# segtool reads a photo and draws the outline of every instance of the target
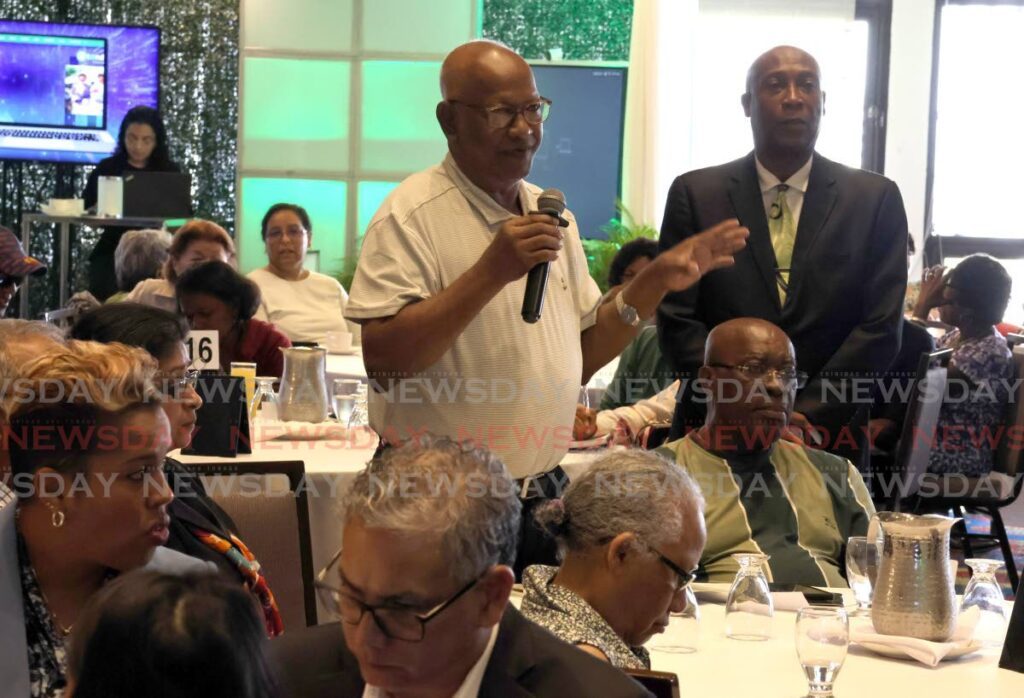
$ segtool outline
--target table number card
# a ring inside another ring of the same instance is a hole
[[[198,370],[220,370],[219,355],[219,336],[217,331],[213,330],[200,331],[194,330],[189,332],[186,338],[186,345],[191,361],[192,367]]]
[[[1016,598],[1009,622],[999,666],[1004,669],[1024,673],[1024,598],[1024,579],[1021,579],[1016,594]]]

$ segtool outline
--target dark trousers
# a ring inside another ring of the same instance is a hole
[[[109,297],[118,291],[114,259],[114,253],[121,238],[128,228],[104,227],[100,237],[89,255],[88,274],[88,289],[101,303]]]
[[[556,541],[534,520],[534,512],[542,505],[552,499],[559,498],[568,482],[568,476],[559,465],[546,473],[516,481],[521,493],[522,515],[517,553],[513,568],[516,580],[521,581],[522,572],[527,566],[540,564],[555,566],[559,564]]]

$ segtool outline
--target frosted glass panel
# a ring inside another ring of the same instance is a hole
[[[1018,215],[1007,215],[1008,205],[1020,196],[1019,162],[1024,150],[1024,134],[1020,127],[1020,116],[1024,106],[1024,94],[1019,88],[1024,66],[1024,46],[1020,41],[1024,28],[1024,7],[1005,5],[948,5],[942,7],[938,73],[932,222],[935,234],[1024,239],[1024,222]],[[983,110],[964,99],[966,85],[971,95],[985,95]],[[1024,277],[1014,275],[1014,291],[1019,294],[1024,286]],[[1011,312],[1020,312],[1019,297],[1011,303]]]
[[[243,0],[243,35],[246,48],[257,48],[308,51],[350,51],[352,34],[352,0]]]
[[[363,237],[369,224],[377,210],[391,191],[397,186],[399,182],[386,182],[364,181],[358,183],[358,229],[356,233],[359,240]]]
[[[246,57],[244,62],[242,165],[246,169],[268,169],[298,171],[313,170],[343,172],[348,169],[348,156],[350,63],[341,61],[305,60]]]
[[[371,61],[363,63],[362,144],[362,169],[372,171],[416,171],[439,162],[446,152],[446,141],[434,115],[440,96],[438,83],[440,63],[393,61]]]
[[[241,180],[241,223],[238,236],[241,242],[240,267],[244,274],[267,263],[259,226],[263,216],[271,205],[281,202],[294,203],[305,207],[309,214],[313,228],[311,249],[319,251],[320,272],[328,274],[340,271],[345,250],[346,204],[346,183],[337,181],[247,177]]]
[[[364,2],[363,17],[363,48],[368,51],[395,51],[445,54],[453,48],[475,37],[477,31],[473,25],[473,8],[478,0],[374,0]]]

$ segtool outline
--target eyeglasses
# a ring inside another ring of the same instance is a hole
[[[301,226],[291,226],[287,228],[273,228],[267,231],[266,238],[269,240],[277,240],[285,237],[294,239],[303,237],[307,232],[305,228]]]
[[[494,130],[501,130],[509,128],[514,122],[518,115],[522,114],[528,124],[535,125],[542,123],[549,117],[552,100],[542,97],[538,101],[527,104],[521,107],[512,107],[507,105],[487,106],[471,104],[455,100],[446,100],[452,104],[458,104],[484,113],[489,127]]]
[[[423,613],[418,613],[410,609],[383,605],[369,605],[355,598],[341,589],[335,587],[326,582],[341,556],[340,549],[325,568],[318,573],[315,582],[315,586],[322,603],[330,610],[338,615],[345,624],[358,625],[366,613],[370,614],[376,625],[385,636],[391,639],[415,643],[424,640],[427,624],[438,616],[474,587],[483,577],[486,572],[474,578],[449,598]]]
[[[666,556],[653,547],[654,546],[647,546],[658,556],[659,560],[677,575],[677,583],[675,587],[675,593],[680,593],[694,580],[696,575],[695,571],[686,571]]]
[[[774,369],[756,364],[743,364],[731,365],[719,363],[710,363],[706,366],[734,370],[740,373],[749,380],[767,380],[771,378],[776,378],[787,388],[794,386],[799,389],[804,387],[808,380],[808,374],[793,367]]]
[[[0,287],[16,287],[20,285],[22,281],[20,277],[4,275],[0,275]]]
[[[157,386],[162,394],[167,397],[178,398],[187,389],[196,387],[200,371],[196,369],[189,369],[181,376],[163,376],[157,378]]]

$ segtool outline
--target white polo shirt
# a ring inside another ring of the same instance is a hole
[[[404,438],[425,431],[458,439],[471,438],[500,455],[515,479],[548,471],[562,459],[569,445],[582,374],[581,332],[594,324],[601,294],[589,273],[574,217],[568,210],[562,215],[569,223],[558,259],[551,265],[542,317],[535,325],[522,321],[521,312],[526,276],[507,285],[481,311],[438,362],[421,373],[370,392],[370,425],[387,438]],[[393,316],[407,304],[436,296],[478,261],[502,223],[514,216],[466,178],[449,154],[440,165],[407,178],[382,204],[367,230],[345,317],[354,321]],[[519,194],[523,211],[535,211],[540,188],[522,181]]]
[[[324,342],[328,332],[337,331],[341,332],[350,331],[358,338],[359,327],[351,327],[342,319],[348,296],[341,284],[330,276],[310,271],[304,279],[294,281],[283,279],[263,268],[250,271],[247,277],[258,285],[261,292],[261,302],[255,317],[274,324],[293,341],[312,342]]]

